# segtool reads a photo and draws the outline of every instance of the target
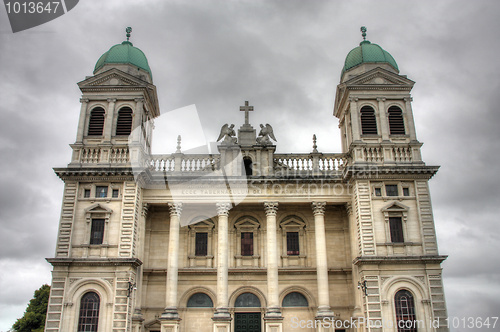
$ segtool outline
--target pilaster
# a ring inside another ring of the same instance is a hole
[[[107,99],[108,103],[108,106],[106,112],[106,116],[105,120],[103,133],[104,137],[103,143],[106,144],[110,144],[111,142],[112,130],[113,117],[115,108],[115,106],[117,99],[112,98],[108,98],[110,99]]]

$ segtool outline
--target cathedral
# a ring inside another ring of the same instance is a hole
[[[129,41],[131,29],[127,27],[127,40],[113,46],[97,60],[93,74],[77,84],[82,93],[79,119],[69,165],[53,170],[64,183],[62,206],[54,257],[46,259],[53,266],[51,290],[45,332],[192,332],[395,331],[415,332],[448,331],[441,265],[447,256],[439,255],[428,183],[439,167],[424,164],[415,130],[411,93],[414,82],[400,73],[395,59],[380,46],[366,40],[366,28],[362,27],[362,42],[347,54],[336,91],[333,113],[339,123],[343,151],[335,153],[318,152],[315,139],[310,153],[276,153],[277,136],[271,124],[251,125],[252,105],[247,101],[240,107],[242,122],[237,125],[220,123],[221,129],[215,151],[204,153],[183,153],[179,136],[176,152],[160,155],[150,153],[154,121],[160,114],[156,86],[145,54]]]

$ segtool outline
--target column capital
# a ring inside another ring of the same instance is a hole
[[[413,98],[411,97],[406,97],[404,98],[403,98],[405,102],[412,102],[413,100]]]
[[[151,204],[147,203],[143,203],[142,208],[142,213],[143,217],[145,217],[146,218],[149,211],[149,205]]]
[[[310,204],[312,205],[313,213],[315,215],[324,215],[325,211],[326,202],[318,202],[314,201]]]
[[[175,216],[180,216],[182,211],[182,203],[180,202],[176,203],[168,203],[168,205],[170,209],[170,215],[172,216],[177,215]]]
[[[349,101],[352,102],[356,102],[360,99],[357,97],[349,97]]]
[[[144,98],[136,98],[133,100],[137,103],[140,102],[144,102]]]
[[[276,216],[278,208],[278,202],[264,202],[264,206],[265,212],[267,216]]]
[[[380,101],[385,102],[386,100],[386,98],[382,97],[377,97],[377,101],[382,102]]]
[[[350,217],[353,213],[353,208],[352,203],[348,202],[345,204],[347,213]]]
[[[82,103],[88,103],[89,102],[89,98],[81,98],[80,101]]]
[[[115,98],[109,98],[106,100],[110,103],[114,103],[118,100]]]
[[[218,202],[217,204],[216,202],[217,211],[219,216],[223,215],[228,216],[229,214],[229,210],[230,210],[232,206],[231,203],[227,202]]]

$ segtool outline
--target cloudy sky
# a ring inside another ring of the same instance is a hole
[[[242,124],[243,116],[238,110],[246,99],[256,108],[250,119],[254,124],[271,123],[278,140],[278,152],[310,152],[312,134],[318,135],[318,149],[323,152],[340,152],[338,121],[332,115],[335,90],[346,54],[361,41],[360,26],[368,26],[368,39],[391,53],[399,65],[400,72],[416,82],[412,95],[417,134],[423,145],[423,157],[428,165],[441,165],[440,172],[430,181],[440,254],[450,255],[444,264],[444,279],[449,315],[455,317],[500,316],[500,178],[498,174],[500,157],[500,111],[498,105],[500,62],[500,1],[299,1],[295,0],[267,1],[109,1],[85,0],[62,17],[36,28],[13,34],[4,7],[0,9],[0,296],[0,331],[6,331],[23,312],[34,291],[44,283],[50,283],[50,266],[43,258],[53,257],[63,186],[51,168],[67,165],[72,154],[68,144],[74,142],[80,106],[80,93],[76,83],[91,75],[98,57],[125,37],[125,27],[133,26],[131,41],[147,55],[157,88],[162,114],[194,103],[198,111],[205,135],[213,141],[224,123]],[[156,151],[174,152],[176,141],[158,133],[154,141]],[[181,132],[188,146],[188,136],[200,136],[199,132]]]

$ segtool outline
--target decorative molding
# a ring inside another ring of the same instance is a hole
[[[323,215],[325,214],[325,210],[326,202],[318,202],[314,201],[311,203],[312,207],[313,213],[315,216],[318,215]]]
[[[280,203],[276,202],[264,202],[264,207],[266,215],[267,216],[275,216],[277,215],[278,205]]]
[[[176,202],[178,203],[168,203],[168,204],[170,211],[170,215],[173,216],[180,216],[182,211],[182,203],[180,202]]]
[[[229,210],[230,210],[232,206],[231,203],[227,202],[217,202],[216,205],[217,211],[219,216],[228,216],[229,214]]]

